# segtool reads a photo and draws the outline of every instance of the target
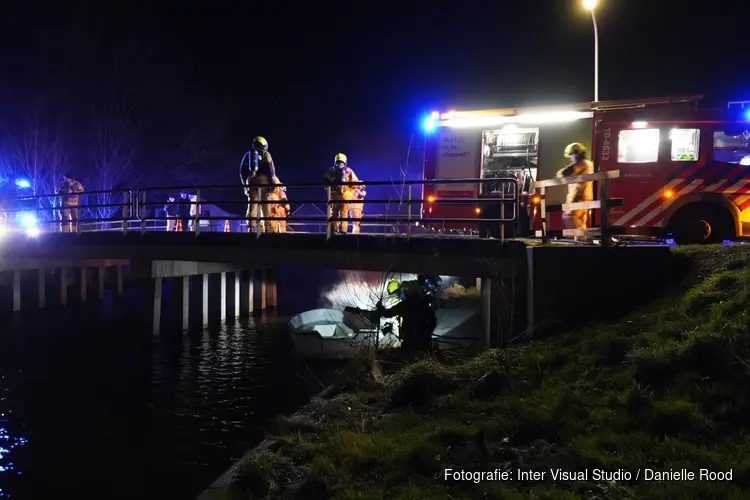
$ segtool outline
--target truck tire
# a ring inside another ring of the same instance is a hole
[[[725,240],[731,240],[736,237],[733,218],[729,211],[713,203],[691,203],[679,209],[672,218],[669,224],[667,232],[672,234],[673,239],[677,245],[702,244],[711,244],[720,243]]]

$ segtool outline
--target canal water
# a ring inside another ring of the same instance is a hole
[[[137,318],[136,297],[117,309],[52,311],[1,322],[0,338],[0,498],[192,499],[251,447],[261,441],[271,420],[279,413],[291,414],[331,381],[335,367],[294,360],[285,323],[289,315],[333,301],[357,306],[362,301],[356,297],[382,286],[382,277],[367,278],[336,272],[322,273],[288,269],[279,274],[279,314],[260,316],[188,334],[166,337],[157,343],[133,325]]]

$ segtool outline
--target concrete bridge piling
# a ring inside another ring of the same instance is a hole
[[[277,308],[276,272],[272,269],[246,270],[220,264],[173,261],[142,261],[110,259],[4,259],[0,264],[0,313],[11,315],[53,308],[64,308],[101,303],[109,292],[115,300],[123,298],[127,288],[135,284],[140,290],[141,319],[147,322],[151,332],[156,335],[166,331],[185,331],[193,327],[201,328],[213,322],[225,322],[240,317],[247,317],[256,311]]]

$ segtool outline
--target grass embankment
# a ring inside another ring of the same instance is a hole
[[[680,249],[677,256],[691,260],[691,272],[661,299],[612,324],[598,324],[502,352],[495,349],[458,363],[425,359],[388,374],[386,362],[359,381],[361,385],[328,401],[317,401],[317,416],[304,424],[283,420],[275,431],[279,445],[245,468],[242,480],[226,493],[227,498],[437,499],[448,498],[611,498],[666,499],[745,498],[750,487],[750,441],[746,437],[750,419],[750,375],[748,371],[748,309],[750,305],[750,253],[745,247]],[[690,481],[644,482],[643,468],[733,471],[732,482]],[[508,470],[513,472],[513,481],[444,481],[444,469],[472,471]],[[592,478],[592,469],[641,471],[640,481],[605,481]],[[553,482],[549,470],[559,468],[569,471],[589,470],[588,481]],[[543,480],[517,481],[516,469],[546,472]]]

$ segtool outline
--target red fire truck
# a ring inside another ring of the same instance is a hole
[[[611,196],[624,199],[624,206],[610,209],[614,234],[673,237],[678,244],[718,242],[750,235],[750,145],[750,103],[730,103],[729,109],[698,109],[702,96],[613,101],[544,108],[519,108],[479,111],[435,113],[424,122],[428,135],[424,169],[425,178],[450,179],[473,178],[492,179],[515,178],[519,187],[518,218],[506,226],[506,235],[527,236],[540,234],[538,198],[530,187],[532,181],[552,178],[567,162],[562,153],[567,143],[578,142],[586,146],[597,171],[620,170],[620,178],[612,181]],[[449,203],[451,198],[497,198],[501,196],[498,189],[491,183],[479,187],[474,184],[425,186],[424,224],[429,225],[429,218],[499,218],[499,203],[482,203],[482,207]],[[546,190],[547,204],[564,203],[567,185]],[[549,217],[550,233],[562,229],[561,213],[552,212]],[[497,236],[498,227],[474,224],[470,229]],[[435,224],[447,228],[467,227],[466,224]],[[598,224],[599,214],[594,213],[590,220],[592,225]]]

